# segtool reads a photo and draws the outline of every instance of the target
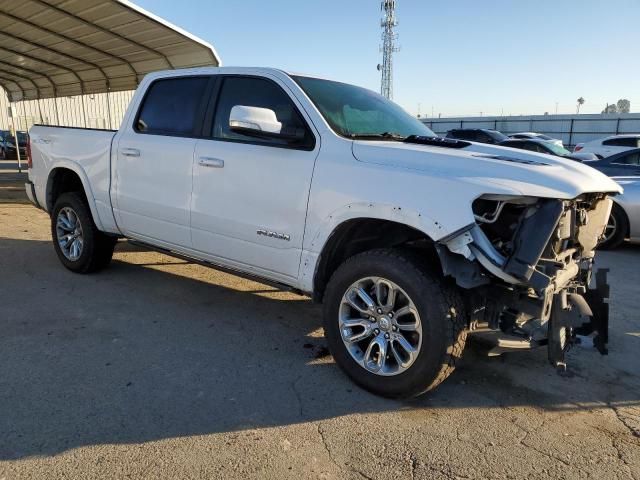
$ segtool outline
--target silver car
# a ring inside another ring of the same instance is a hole
[[[600,246],[601,249],[612,249],[617,247],[627,239],[634,241],[640,241],[640,176],[631,176],[627,177],[611,177],[616,181],[624,188],[624,193],[613,198],[614,202],[611,216],[605,232],[605,237]]]

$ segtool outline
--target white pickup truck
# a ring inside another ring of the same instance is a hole
[[[582,163],[519,150],[436,137],[425,125],[379,94],[348,84],[261,68],[203,68],[150,73],[140,84],[117,132],[36,125],[30,129],[30,163],[27,193],[32,201],[50,214],[53,243],[62,265],[77,273],[90,273],[109,265],[117,239],[125,237],[169,253],[264,280],[311,296],[324,304],[324,332],[335,361],[358,385],[387,397],[412,397],[434,388],[452,372],[470,332],[489,342],[493,351],[547,346],[551,364],[562,369],[566,349],[575,340],[589,336],[601,352],[607,351],[607,275],[597,275],[597,288],[590,288],[595,249],[607,223],[613,195],[622,192],[618,184]]]

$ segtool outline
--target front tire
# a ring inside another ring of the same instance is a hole
[[[83,196],[76,192],[69,192],[61,195],[56,202],[51,215],[51,230],[55,250],[62,264],[68,269],[77,273],[89,273],[97,271],[107,266],[111,260],[117,239],[106,235],[97,229],[91,215],[90,210]]]
[[[435,388],[453,372],[457,360],[461,357],[466,338],[466,321],[459,291],[445,283],[441,275],[433,272],[411,253],[386,249],[368,251],[349,258],[336,270],[327,286],[324,299],[324,328],[329,347],[338,365],[356,383],[368,391],[388,398],[405,398],[417,396]]]
[[[616,203],[614,203],[611,212],[611,214],[606,227],[603,241],[599,244],[598,248],[602,250],[610,250],[619,247],[624,241],[629,230],[629,221],[623,209]]]

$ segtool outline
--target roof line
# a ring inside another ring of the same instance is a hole
[[[116,2],[137,13],[167,28],[175,31],[191,40],[208,48],[213,59],[218,64],[215,66],[222,66],[222,61],[214,46],[200,38],[160,17],[127,0],[115,0]]]
[[[0,80],[11,83],[14,83],[18,88],[19,89],[23,99],[24,99],[25,96],[24,91],[22,87],[19,83],[14,80],[8,78],[2,77],[0,77]],[[12,102],[11,97],[12,96],[9,96],[10,91],[3,83],[2,87],[5,89],[5,93],[6,92],[10,102]]]
[[[73,70],[58,64],[51,63],[47,61],[32,56],[25,53],[16,51],[0,45],[0,50],[4,50],[13,54],[28,58],[33,61],[64,70],[72,75],[80,82],[82,91],[84,88],[84,82],[77,72]],[[57,92],[56,87],[58,84],[54,82],[54,92],[57,97]],[[44,74],[40,74],[48,78],[51,78]],[[10,65],[14,65],[12,63],[8,62]],[[4,59],[5,62],[7,59]]]
[[[166,55],[152,48],[112,31],[100,26],[95,23],[90,22],[59,7],[45,2],[41,0],[32,0],[30,1],[35,2],[46,8],[52,9],[62,14],[72,18],[92,28],[94,28],[106,34],[113,36],[138,47],[153,53],[164,59],[164,60],[171,69],[175,68]]]
[[[56,85],[53,81],[48,75],[41,72],[38,72],[34,70],[8,62],[6,60],[0,60],[0,65],[5,65],[11,68],[30,73],[35,76],[39,76],[47,80],[51,85],[55,93],[56,90]],[[40,87],[37,87],[39,92]]]
[[[26,24],[55,36],[62,38],[67,41],[74,43],[90,50],[92,50],[108,57],[121,61],[129,67],[136,77],[137,82],[138,73],[129,61],[121,57],[112,54],[105,51],[89,45],[85,43],[62,34],[54,31],[25,19],[13,15],[3,11],[0,11],[0,16],[4,16],[12,19],[20,23]]]
[[[0,73],[7,74],[13,77],[17,77],[17,78],[25,80],[29,82],[34,86],[36,93],[36,98],[40,98],[40,91],[38,86],[33,80],[28,77],[23,76],[0,68]],[[22,95],[22,99],[20,100],[26,100],[24,92],[24,90],[20,87],[20,88]],[[15,81],[12,82],[16,84],[17,85],[19,85],[19,83]]]
[[[10,33],[2,31],[0,31],[0,35],[3,35],[13,39],[31,46],[37,49],[41,49],[53,53],[53,54],[65,57],[92,67],[98,70],[103,76],[109,87],[109,78],[102,68],[98,65],[94,63],[68,54],[52,48],[34,43],[28,40]]]

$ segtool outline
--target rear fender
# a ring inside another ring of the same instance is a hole
[[[64,169],[72,171],[79,177],[83,187],[84,193],[92,215],[92,217],[97,228],[102,231],[104,230],[102,222],[98,213],[95,200],[88,177],[87,176],[83,169],[73,162],[63,160],[57,162],[55,166],[50,170],[47,181],[45,196],[45,208],[51,215],[54,205],[51,204],[50,198],[55,175],[57,170]]]

